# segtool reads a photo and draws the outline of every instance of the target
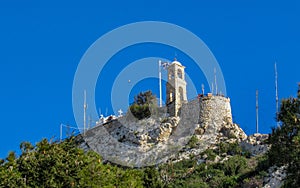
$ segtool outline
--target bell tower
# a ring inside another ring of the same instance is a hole
[[[180,108],[183,103],[187,102],[186,85],[185,77],[185,73],[184,71],[185,67],[181,65],[182,64],[175,59],[168,67],[168,79],[166,91],[167,92],[166,97],[167,98],[166,103],[169,115],[172,116],[178,116],[180,111]]]

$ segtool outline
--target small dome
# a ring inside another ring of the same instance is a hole
[[[175,59],[172,63],[172,64],[176,64],[182,66],[182,64],[176,60]]]

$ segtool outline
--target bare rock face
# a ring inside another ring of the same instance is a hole
[[[247,139],[247,135],[245,133],[237,124],[226,121],[225,121],[220,131],[222,135],[229,138],[234,138],[238,140],[236,141],[240,141],[239,142],[243,140]]]
[[[272,166],[268,171],[269,175],[268,176],[264,178],[264,187],[262,188],[278,188],[282,186],[284,181],[284,179],[286,176],[286,166],[283,166],[279,168],[275,166]]]
[[[251,135],[247,137],[248,138],[240,143],[240,144],[244,149],[248,151],[253,155],[263,154],[267,152],[269,150],[270,146],[266,144],[265,143],[269,136],[268,134],[261,134],[258,133]]]
[[[109,134],[113,136],[118,141],[131,146],[150,147],[154,144],[167,141],[172,133],[174,128],[176,128],[180,119],[179,117],[167,117],[161,120],[154,118],[150,118],[146,119],[133,121],[120,118],[118,121],[113,121],[104,125]]]
[[[159,133],[159,134],[156,140],[158,141],[156,142],[163,142],[167,141],[170,136],[172,133],[174,128],[176,128],[180,119],[179,117],[168,117],[170,118],[165,118],[165,120],[160,124]]]

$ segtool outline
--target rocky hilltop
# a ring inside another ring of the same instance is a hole
[[[93,128],[87,131],[85,138],[88,148],[95,150],[103,156],[106,160],[126,165],[139,166],[156,164],[170,160],[176,161],[190,158],[190,156],[199,156],[201,159],[201,153],[208,149],[214,149],[221,143],[239,143],[254,155],[262,151],[266,151],[267,147],[261,144],[263,140],[267,138],[266,136],[252,136],[248,137],[240,127],[232,121],[230,99],[222,96],[216,96],[209,95],[202,96],[183,105],[177,117],[168,117],[166,108],[160,108],[150,118],[138,120],[131,114],[127,114],[124,116]],[[193,142],[191,148],[191,137]],[[122,153],[122,155],[115,154]]]
[[[247,152],[249,156],[256,156],[266,153],[270,147],[266,142],[268,135],[262,134],[256,134],[247,136],[240,126],[232,121],[230,99],[222,96],[203,96],[182,105],[178,117],[172,117],[168,116],[166,107],[160,108],[149,118],[140,120],[136,119],[131,113],[124,116],[101,125],[100,124],[86,132],[82,146],[86,149],[92,149],[100,153],[107,162],[115,163],[122,166],[141,167],[156,165],[162,163],[177,162],[192,159],[199,163],[223,163],[228,160],[233,156],[235,151],[230,151],[232,146],[238,146],[243,148],[243,152]],[[276,167],[272,167],[268,172],[264,179],[251,181],[245,184],[262,185],[266,187],[281,187],[285,174],[284,169],[276,170]],[[213,157],[208,151],[210,150],[215,152]],[[223,150],[227,147],[227,151]]]

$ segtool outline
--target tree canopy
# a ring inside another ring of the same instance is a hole
[[[22,152],[22,154],[17,158],[13,152],[9,154],[6,160],[2,160],[0,167],[0,187],[142,187],[142,172],[134,169],[124,169],[111,165],[104,165],[100,156],[92,151],[86,153],[78,147],[74,136],[62,142],[50,142],[45,139],[39,142],[34,146],[27,142],[22,143],[20,147]]]
[[[130,111],[134,116],[135,117],[140,120],[143,119],[148,118],[155,113],[155,109],[157,108],[157,101],[155,96],[150,90],[148,91],[139,93],[139,94],[134,97],[134,102],[130,107]]]
[[[268,154],[270,165],[274,165],[279,166],[287,165],[288,169],[287,170],[287,177],[285,183],[285,187],[297,187],[297,185],[300,185],[300,128],[300,97],[299,92],[297,98],[290,97],[292,98],[282,100],[280,111],[278,115],[278,119],[281,123],[281,126],[272,129],[272,133],[270,136],[269,141],[272,146]]]
[[[61,142],[54,142],[43,139],[34,146],[27,142],[23,142],[20,146],[21,152],[20,156],[16,156],[12,151],[5,160],[1,160],[0,167],[0,187],[127,187],[155,187],[231,187],[239,185],[242,181],[241,177],[248,170],[246,157],[238,155],[233,156],[223,163],[202,164],[198,165],[196,160],[190,159],[174,163],[170,162],[156,166],[137,169],[121,167],[104,162],[98,154],[92,151],[85,152],[79,148],[75,137],[71,137]],[[218,151],[209,151],[213,153]]]

